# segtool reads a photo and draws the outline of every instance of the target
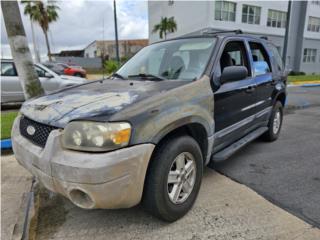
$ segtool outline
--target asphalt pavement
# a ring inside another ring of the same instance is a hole
[[[288,105],[303,108],[299,110],[289,110],[285,116],[281,134],[279,139],[272,143],[266,143],[262,141],[255,141],[227,160],[215,165],[215,169],[219,172],[232,179],[249,187],[273,203],[306,221],[314,226],[320,228],[320,87],[305,88],[299,87],[289,89]]]

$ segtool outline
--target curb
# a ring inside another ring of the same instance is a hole
[[[38,217],[38,206],[39,198],[37,193],[38,189],[37,183],[33,177],[30,188],[30,191],[28,192],[23,193],[16,223],[15,223],[11,238],[11,240],[24,240],[35,239],[35,227]]]
[[[307,83],[293,84],[291,83],[286,86],[288,87],[316,87],[320,86],[320,82],[316,82],[314,83]]]
[[[12,144],[11,139],[4,139],[0,141],[1,149],[11,149],[12,148]]]
[[[309,84],[304,84],[300,86],[305,87],[315,87],[320,86],[320,83],[312,83],[314,84],[311,83]]]

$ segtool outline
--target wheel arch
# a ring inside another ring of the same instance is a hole
[[[278,101],[280,101],[282,104],[282,106],[285,106],[286,102],[286,97],[287,97],[285,92],[283,91],[281,92],[279,92],[274,99],[274,103],[272,104],[274,104]]]
[[[157,146],[159,146],[169,138],[185,135],[192,136],[198,144],[201,150],[203,158],[204,163],[206,163],[207,156],[209,151],[208,151],[211,145],[207,138],[212,135],[213,131],[213,130],[209,128],[208,124],[204,124],[203,122],[198,120],[199,121],[179,121],[179,123],[173,123],[167,126],[160,131],[156,136],[153,141]]]

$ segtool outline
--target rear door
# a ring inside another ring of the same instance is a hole
[[[273,69],[271,64],[270,57],[265,47],[261,42],[253,41],[249,40],[248,42],[250,49],[253,73],[254,77],[257,87],[256,91],[257,95],[256,107],[257,117],[257,121],[265,120],[266,121],[272,105],[272,96],[277,80],[276,78],[277,74],[272,72]]]
[[[22,88],[14,63],[9,61],[7,62],[2,60],[1,65],[1,102],[20,102],[24,101],[24,96]]]
[[[226,42],[219,56],[220,60],[218,66],[215,70],[218,78],[225,67],[232,66],[245,66],[248,71],[248,77],[242,80],[223,83],[214,95],[215,107],[214,113],[215,125],[215,144],[216,146],[214,151],[217,151],[225,146],[226,146],[245,135],[250,129],[250,125],[255,117],[255,104],[256,100],[255,81],[252,75],[247,46],[243,40],[234,40]]]

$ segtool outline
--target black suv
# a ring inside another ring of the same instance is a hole
[[[286,99],[286,77],[281,58],[275,46],[265,39],[243,34],[239,31],[219,33],[208,31],[198,35],[178,38],[155,43],[141,50],[109,78],[92,82],[63,90],[25,102],[21,109],[21,114],[15,121],[12,133],[13,147],[17,160],[43,183],[45,187],[66,197],[79,207],[90,209],[97,208],[128,208],[141,202],[149,212],[167,221],[173,221],[179,219],[191,208],[197,197],[200,187],[204,166],[225,159],[245,145],[260,136],[269,141],[277,140],[280,132],[283,116],[283,109]]]

